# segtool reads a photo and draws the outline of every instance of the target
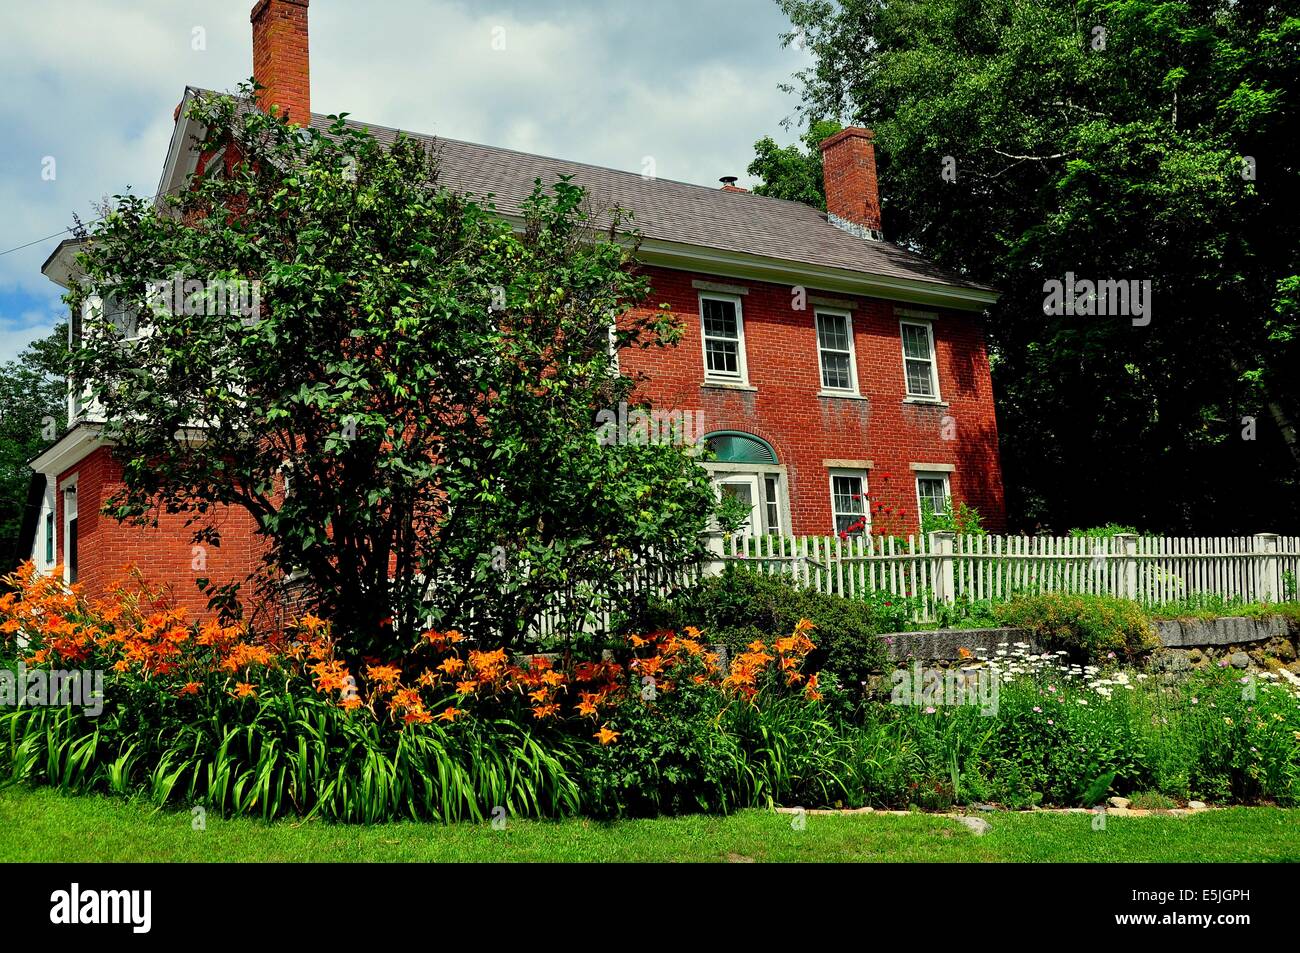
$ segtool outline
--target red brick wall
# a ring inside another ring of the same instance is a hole
[[[983,331],[977,315],[941,310],[934,326],[941,399],[946,406],[906,403],[900,331],[892,303],[858,296],[852,318],[859,389],[865,400],[822,397],[812,303],[803,311],[793,310],[791,287],[650,267],[651,308],[665,301],[684,322],[685,332],[677,348],[626,351],[620,356],[623,371],[650,376],[638,393],[663,410],[702,411],[704,432],[731,430],[751,433],[771,443],[786,470],[792,532],[824,535],[833,531],[826,459],[870,460],[875,465],[869,474],[870,499],[905,513],[875,524],[877,532],[916,532],[918,515],[912,463],[948,463],[956,468],[949,478],[953,498],[977,507],[990,530],[1004,530],[1005,516],[994,409]],[[100,512],[104,499],[120,481],[121,469],[103,447],[58,476],[58,560],[64,561],[63,486],[74,473],[78,478],[80,579],[89,595],[98,596],[127,563],[139,566],[150,579],[169,585],[176,600],[200,615],[207,610],[194,581],[202,575],[221,583],[242,581],[258,567],[260,547],[251,517],[239,508],[220,509],[213,518],[222,533],[222,546],[206,548],[206,570],[194,569],[191,535],[182,515],[161,515],[158,529],[124,525]],[[693,279],[745,286],[742,309],[749,381],[756,391],[741,391],[705,386],[697,291]],[[943,440],[943,418],[950,417],[956,439]]]
[[[70,477],[77,476],[79,579],[89,597],[99,598],[129,564],[138,567],[150,582],[168,586],[176,603],[187,607],[195,617],[208,615],[207,600],[196,587],[196,580],[204,576],[219,584],[242,581],[259,566],[260,546],[251,516],[238,508],[219,508],[210,520],[222,533],[221,547],[204,545],[204,569],[196,569],[192,538],[194,527],[186,527],[184,515],[160,514],[158,528],[144,528],[121,523],[100,511],[105,499],[121,482],[121,466],[112,458],[110,447],[99,448],[59,475],[57,496],[58,562],[66,561],[64,526],[64,488]],[[251,608],[251,601],[245,598],[245,610]]]
[[[638,393],[664,410],[703,411],[705,432],[736,429],[768,440],[787,469],[792,527],[797,534],[826,534],[833,530],[826,459],[872,460],[874,468],[869,475],[870,499],[906,513],[886,528],[913,532],[919,529],[913,463],[947,463],[956,467],[949,480],[953,498],[978,508],[988,529],[1005,529],[1005,512],[993,398],[982,323],[976,314],[940,310],[934,326],[940,396],[947,407],[906,402],[899,321],[890,302],[831,293],[824,296],[856,301],[852,316],[860,400],[817,396],[821,388],[812,302],[805,311],[794,311],[791,287],[651,267],[651,308],[664,301],[684,320],[685,334],[676,349],[623,352],[621,368],[650,375]],[[754,393],[703,386],[703,359],[696,280],[734,284],[749,290],[741,299],[749,381]],[[956,439],[943,440],[943,417],[950,417]]]

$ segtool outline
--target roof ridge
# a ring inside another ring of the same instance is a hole
[[[380,129],[396,133],[402,133],[424,139],[449,142],[464,146],[473,146],[530,158],[558,162],[573,166],[624,175],[645,177],[634,171],[534,152],[528,152],[510,147],[488,144],[431,133],[422,133],[411,130],[358,120],[346,119],[345,121],[357,126]],[[765,195],[749,190],[729,190],[661,176],[654,176],[645,180],[669,183],[702,190],[710,194],[720,193],[739,197],[746,196],[766,202],[789,204],[804,209],[809,209],[825,218],[825,213],[806,203]],[[330,119],[331,115],[313,113],[313,118]]]
[[[626,175],[640,175],[634,171],[534,152],[431,133],[422,132],[399,126],[392,126],[353,118],[349,112],[343,120],[350,125],[383,130],[394,133],[401,133],[419,138],[451,142],[459,145],[474,146],[531,158],[559,162],[579,167]],[[724,193],[736,196],[747,196],[765,202],[792,205],[802,209],[810,209],[819,215],[825,217],[826,212],[803,202],[761,194],[749,189],[731,191],[703,184],[654,175],[651,180],[679,185],[703,190],[709,193]],[[313,121],[318,120],[323,124],[339,117],[339,114],[311,112]],[[198,87],[186,87],[196,92],[217,95],[230,95],[236,98],[250,98]]]

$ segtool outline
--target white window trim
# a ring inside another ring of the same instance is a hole
[[[67,379],[67,398],[68,426],[72,427],[80,422],[104,423],[104,412],[101,401],[94,397],[92,383],[88,380],[78,389],[73,378],[69,375]],[[104,299],[98,294],[89,294],[82,302],[78,320],[70,322],[68,340],[70,348],[78,348],[85,339],[88,320],[99,324],[104,318]],[[120,339],[123,344],[134,344],[153,334],[154,328],[151,322],[141,322],[139,312],[134,312],[135,322],[134,333],[129,335],[123,334]]]
[[[900,349],[903,364],[905,394],[908,399],[938,403],[943,402],[939,382],[937,358],[933,321],[919,318],[903,318],[899,320],[900,334]],[[928,395],[911,392],[908,382],[907,361],[910,359],[907,354],[903,334],[903,327],[908,325],[923,327],[926,331],[929,348],[930,375],[933,393]]]
[[[760,474],[760,485],[763,529],[766,534],[783,535],[789,525],[788,508],[788,500],[786,492],[786,483],[784,475],[769,471]],[[767,481],[774,478],[776,487],[776,519],[774,527],[767,511],[768,502],[767,495]]]
[[[69,558],[70,540],[70,526],[72,519],[78,517],[77,499],[78,499],[77,489],[79,474],[73,474],[58,488],[63,500],[63,513],[61,539],[63,545],[56,547],[55,557],[56,564],[62,562],[64,582],[70,584],[72,580]],[[80,551],[80,526],[79,528],[78,551]]]
[[[851,311],[844,309],[819,306],[814,308],[814,331],[819,373],[820,394],[842,396],[860,396],[856,354],[856,342]],[[820,339],[820,318],[822,314],[838,316],[845,318],[849,347],[850,387],[846,389],[826,386]]]
[[[923,498],[920,491],[920,480],[925,479],[935,479],[942,480],[947,509],[946,513],[941,515],[950,515],[953,507],[949,472],[934,470],[915,470],[914,479],[917,507],[918,524],[922,517],[923,511],[922,502]]]
[[[759,480],[759,496],[758,505],[761,527],[761,535],[771,534],[772,530],[767,524],[766,503],[766,479],[774,476],[777,480],[778,531],[788,535],[791,519],[788,477],[786,467],[781,464],[751,463],[721,463],[712,461],[701,464],[709,475],[711,483],[715,484],[715,493],[717,482],[729,476],[757,476]]]
[[[765,520],[764,487],[764,475],[755,471],[733,471],[726,474],[720,474],[712,480],[714,492],[718,499],[722,500],[722,486],[726,483],[744,483],[751,488],[751,507],[748,533],[742,530],[734,535],[758,538],[764,535],[763,524]]]
[[[749,387],[742,300],[741,296],[714,292],[701,292],[698,297],[698,313],[700,325],[701,352],[704,382],[710,384],[737,384]],[[716,300],[734,303],[737,328],[737,359],[738,375],[734,376],[711,371],[709,367],[704,312],[704,304],[705,300]]]
[[[38,517],[38,532],[33,553],[33,560],[43,572],[48,573],[57,563],[58,557],[57,491],[54,485],[54,478],[46,475],[46,485]],[[47,546],[53,536],[50,558],[46,558]]]
[[[81,325],[81,333],[84,339],[86,328],[86,320],[89,315],[95,323],[103,323],[105,311],[105,301],[100,295],[90,295],[83,303],[83,309]],[[135,342],[149,335],[153,331],[152,327],[141,322],[139,312],[132,312],[125,309],[121,313],[128,313],[133,315],[135,322],[133,333],[129,334],[124,333],[120,336],[120,340],[125,343]]]
[[[869,498],[869,473],[866,469],[828,468],[828,483],[829,501],[831,513],[831,531],[832,535],[838,536],[840,531],[836,522],[838,515],[852,515],[861,516],[864,520],[864,527],[860,532],[864,535],[871,535],[871,518]],[[855,477],[860,479],[862,508],[863,512],[859,514],[837,513],[835,506],[835,493],[834,482],[836,477]]]

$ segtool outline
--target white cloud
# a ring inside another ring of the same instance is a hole
[[[768,133],[785,142],[794,137],[777,126],[795,104],[776,87],[800,65],[801,54],[780,48],[777,35],[788,26],[771,0],[664,0],[651,4],[534,0],[496,3],[416,0],[364,3],[319,0],[311,6],[313,106],[317,112],[348,111],[361,120],[637,171],[644,155],[655,155],[658,175],[711,185],[728,173],[744,178],[754,140]],[[0,81],[7,92],[0,104],[0,251],[57,232],[103,197],[126,189],[153,194],[173,125],[172,113],[185,85],[230,89],[251,73],[250,0],[67,0],[58,4],[10,6],[0,38]],[[0,303],[7,292],[56,300],[58,293],[39,273],[39,266],[58,241],[53,239],[0,258]],[[57,159],[57,179],[45,182],[40,175],[43,156]],[[0,316],[0,335],[21,335],[22,329]],[[206,50],[192,49],[194,27],[205,29]],[[505,50],[492,49],[493,28],[504,29]]]
[[[8,323],[8,327],[0,327],[0,363],[11,361],[32,342],[50,335],[56,324],[63,318],[60,313],[25,312],[19,319]]]

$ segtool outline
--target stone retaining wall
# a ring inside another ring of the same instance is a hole
[[[1167,647],[1198,647],[1232,645],[1267,640],[1278,637],[1288,637],[1287,620],[1281,616],[1271,616],[1263,619],[1252,619],[1240,617],[1226,617],[1209,620],[1192,619],[1184,620],[1157,620],[1153,625],[1163,645]]]
[[[1199,666],[1226,657],[1232,666],[1242,668],[1264,664],[1266,658],[1272,658],[1294,671],[1300,672],[1295,639],[1284,616],[1272,616],[1262,619],[1227,617],[1210,620],[1161,620],[1152,624],[1165,650],[1158,662],[1159,667],[1176,670]],[[895,633],[881,636],[887,644],[891,660],[954,661],[964,658],[962,648],[976,657],[992,658],[1002,644],[1025,643],[1031,653],[1044,651],[1025,630],[1014,628],[985,628],[981,629],[953,629]]]
[[[964,649],[978,657],[992,658],[1003,643],[1026,643],[1032,652],[1041,652],[1042,648],[1025,630],[1014,628],[985,628],[981,629],[953,629],[895,633],[882,636],[888,647],[891,659],[901,662],[911,658],[929,661],[957,660],[963,657],[960,650]]]

